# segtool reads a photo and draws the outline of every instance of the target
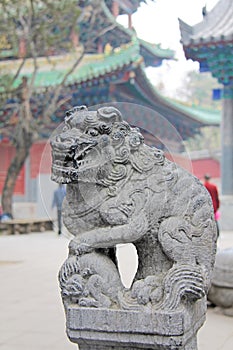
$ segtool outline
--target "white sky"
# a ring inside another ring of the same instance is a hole
[[[179,17],[188,24],[193,25],[201,21],[202,21],[202,8],[206,5],[209,12],[216,4],[219,0],[157,0],[153,2],[149,0],[147,0],[147,4],[142,4],[137,12],[133,16],[133,25],[136,30],[138,37],[150,42],[158,44],[159,42],[163,48],[169,48],[176,51],[177,62],[171,61],[165,61],[161,67],[157,68],[147,68],[147,74],[154,85],[161,79],[166,85],[166,93],[172,97],[174,97],[176,88],[180,86],[185,73],[190,70],[199,70],[199,64],[189,60],[187,61],[184,56],[182,46],[180,43],[180,35],[178,19]],[[122,25],[127,25],[127,16],[120,16],[118,20]]]

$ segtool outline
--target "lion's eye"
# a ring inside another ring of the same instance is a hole
[[[86,133],[87,134],[93,137],[100,135],[99,134],[99,133],[97,129],[96,129],[91,128],[87,130]]]
[[[71,129],[70,125],[66,124],[65,124],[62,131],[65,132],[69,130],[70,129]]]

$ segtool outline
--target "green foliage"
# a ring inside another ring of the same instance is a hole
[[[0,78],[0,92],[8,91],[11,86],[12,79],[12,75],[9,73],[1,73]]]
[[[210,73],[200,73],[196,71],[191,71],[187,73],[187,74],[184,80],[181,88],[177,91],[178,97],[185,101],[191,105],[197,105],[201,107],[216,109],[221,110],[221,101],[214,101],[212,98],[212,92],[214,88],[221,88],[221,86],[216,79],[212,77]]]
[[[213,151],[220,150],[221,146],[220,135],[220,127],[214,126],[210,126],[208,127],[204,127],[201,129],[201,133],[196,135],[185,142],[186,147],[189,151],[193,151],[208,150],[210,155]]]
[[[77,49],[77,36],[74,35],[78,29],[78,22],[81,12],[86,10],[79,8],[79,0],[0,0],[0,82],[1,86],[0,93],[0,103],[3,107],[0,111],[0,131],[9,137],[16,150],[9,166],[2,193],[2,207],[4,212],[12,213],[12,199],[15,182],[25,160],[34,141],[39,138],[51,123],[51,116],[61,105],[67,102],[67,98],[61,97],[64,86],[67,80],[82,60],[85,51],[82,45]],[[61,55],[59,64],[63,63],[64,54],[71,54],[72,48],[75,48],[70,65],[68,67],[64,64],[65,73],[61,81],[53,88],[43,94],[43,98],[38,97],[38,92],[35,85],[36,77],[41,66],[48,70],[52,70],[54,66],[49,56],[56,55]],[[34,115],[33,103],[39,98],[40,104],[39,117]],[[13,60],[3,61],[8,58],[15,58]],[[97,34],[93,34],[92,41]],[[15,83],[20,80],[20,84]]]
[[[200,73],[196,71],[189,71],[183,83],[182,89],[180,89],[179,94],[180,98],[182,97],[188,105],[201,107],[206,109],[215,111],[217,110],[221,111],[222,104],[221,100],[215,102],[212,98],[212,92],[214,88],[221,88],[221,86],[216,79],[211,76],[211,73]],[[191,151],[208,150],[210,154],[215,150],[220,149],[220,127],[214,126],[210,126],[208,127],[204,127],[201,129],[201,133],[196,135],[185,142],[187,148]]]
[[[0,0],[0,34],[3,43],[8,43],[8,48],[17,49],[20,41],[24,38],[27,50],[27,56],[43,55],[47,55],[49,50],[57,48],[61,49],[68,48],[71,42],[69,38],[71,31],[76,27],[77,21],[81,11],[77,0],[70,0],[68,1],[62,0]]]

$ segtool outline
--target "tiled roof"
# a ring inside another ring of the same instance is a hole
[[[111,13],[107,8],[104,2],[102,2],[101,5],[103,9],[103,14],[104,14],[102,19],[106,26],[106,20],[116,23],[116,27],[114,27],[113,32],[114,36],[118,36],[119,38],[118,39],[123,35],[127,36],[128,34],[129,41],[136,37],[139,42],[140,48],[141,53],[145,50],[149,51],[150,55],[151,55],[158,59],[169,59],[173,59],[174,57],[175,52],[173,50],[169,49],[165,49],[161,48],[160,44],[154,44],[138,38],[134,30],[135,29],[126,28],[115,21],[115,19]],[[131,0],[127,2],[134,4],[132,5],[139,6],[139,3],[143,2],[147,2],[144,0]],[[119,3],[124,2],[119,0]]]
[[[142,39],[139,39],[140,47],[150,52],[150,54],[154,55],[156,57],[163,59],[173,59],[174,57],[175,52],[173,50],[169,49],[163,49],[160,44],[153,44]]]
[[[126,65],[143,63],[141,62],[143,61],[140,50],[141,46],[145,44],[150,48],[150,44],[141,40],[140,41],[135,37],[132,42],[108,54],[98,54],[86,55],[81,64],[77,68],[69,77],[67,81],[67,84],[74,82],[78,83],[93,79],[122,68]],[[58,65],[58,68],[49,69],[48,64],[43,60],[44,64],[40,67],[36,76],[35,86],[40,87],[50,86],[59,84],[62,80],[66,72],[63,65]],[[164,50],[152,44],[151,50],[154,50],[154,56],[157,52],[157,57],[171,57],[171,50]],[[22,75],[30,77],[32,72],[29,69],[28,72],[23,72],[15,82],[15,87],[21,83]],[[68,65],[66,69],[70,69]],[[64,56],[63,60],[65,60]]]
[[[124,44],[130,43],[134,39],[136,35],[134,29],[126,28],[122,25],[118,23],[113,15],[104,1],[101,1],[98,15],[96,19],[95,29],[97,33],[103,30],[108,28],[105,33],[101,36],[101,40],[103,45],[110,44],[113,48],[117,48]],[[140,53],[142,54],[148,52],[151,58],[157,61],[161,64],[163,59],[174,59],[174,51],[167,49],[162,49],[159,44],[153,44],[137,38],[139,40],[140,48]],[[86,51],[89,53],[97,52],[98,41],[94,36],[94,41],[93,38],[93,27],[89,25],[89,22],[81,21],[79,30],[80,40],[82,42],[92,39],[93,41],[92,45],[96,46],[93,52],[93,48]],[[119,3],[128,3],[130,5],[138,7],[139,3],[145,1],[135,0],[126,0],[122,1],[118,0]]]
[[[72,74],[68,77],[67,81],[67,85],[74,82],[79,83],[96,78],[122,68],[127,65],[133,64],[136,65],[142,63],[142,58],[139,52],[139,44],[137,40],[127,45],[123,48],[109,54],[104,54],[86,55],[81,63]],[[49,69],[48,64],[44,64],[39,70],[36,76],[35,83],[35,87],[42,87],[58,85],[62,80],[65,74],[66,74],[66,70],[61,66],[56,69]],[[15,87],[19,85],[22,80],[22,76],[26,76],[30,77],[32,73],[29,71],[27,72],[23,72],[18,78],[15,83]],[[67,67],[68,71],[71,67]]]
[[[195,105],[190,106],[183,104],[183,103],[172,100],[170,100],[172,104],[176,106],[181,110],[184,112],[186,112],[195,119],[200,121],[206,125],[211,125],[218,126],[220,125],[221,117],[221,111],[217,110],[210,109],[199,107],[201,106]]]
[[[220,125],[221,113],[218,111],[201,108],[197,106],[188,106],[165,97],[158,92],[150,82],[141,66],[139,65],[136,71],[135,82],[134,84],[129,84],[127,88],[130,92],[130,94],[127,90],[128,96],[133,94],[136,98],[135,103],[145,104],[147,106],[158,112],[162,115],[167,119],[179,129],[179,125],[186,125],[186,127],[190,129],[190,135],[194,133],[193,129],[197,129],[204,126],[212,125],[216,126]],[[119,89],[124,89],[122,85],[120,85]]]
[[[190,26],[186,23],[179,19],[182,43],[185,46],[193,45],[197,45],[203,43],[214,43],[223,41],[228,42],[233,41],[233,0],[220,0],[213,9],[209,12],[203,17],[203,21],[193,26]]]
[[[196,123],[197,125],[202,126],[214,125],[216,126],[220,124],[221,117],[221,113],[219,111],[207,109],[196,106],[188,106],[166,97],[160,94],[156,88],[152,85],[150,81],[146,76],[144,71],[139,66],[140,72],[140,81],[143,87],[143,91],[145,92],[147,98],[150,98],[152,105],[155,100],[161,106],[165,106],[169,108],[175,112],[179,117],[183,118],[187,121],[188,120]],[[136,77],[137,79],[137,74]]]
[[[210,124],[213,125],[219,124],[219,120],[214,119],[211,112],[208,117],[206,114],[192,108],[178,104],[160,95],[150,82],[146,76],[142,57],[140,53],[139,43],[137,39],[129,45],[125,45],[121,50],[107,54],[91,55],[86,55],[83,61],[77,69],[72,73],[67,82],[68,89],[65,88],[62,96],[68,94],[72,96],[71,104],[76,105],[80,104],[80,100],[85,101],[86,105],[94,104],[92,99],[97,98],[98,102],[102,97],[107,99],[100,103],[108,102],[112,98],[117,101],[126,101],[137,104],[144,105],[161,114],[177,129],[184,139],[188,138],[198,131],[200,127]],[[39,119],[41,107],[41,99],[44,95],[44,88],[57,85],[61,82],[65,73],[64,66],[69,70],[69,60],[66,56],[57,58],[56,63],[56,69],[50,69],[49,63],[42,58],[42,63],[38,69],[38,73],[36,76],[35,84],[38,89],[38,93],[35,97],[33,106],[35,116]],[[107,83],[105,83],[106,87],[94,86],[92,83],[103,80],[109,76],[109,74],[116,77],[115,89],[109,94]],[[31,77],[30,68],[31,58],[25,63],[27,70],[22,74]],[[54,123],[60,121],[63,116],[62,110],[55,116]],[[3,127],[8,119],[8,114],[0,116]],[[118,90],[121,94],[120,99],[115,98],[114,90]],[[117,72],[126,73],[126,78],[118,76]],[[135,74],[131,82],[129,74],[132,70]],[[21,83],[22,75],[17,80],[18,85]],[[125,98],[130,98],[130,101],[122,97],[125,91]],[[147,122],[142,118],[141,123]],[[78,87],[76,84],[84,84]],[[9,103],[12,103],[12,99],[9,99]],[[51,128],[55,125],[51,123]],[[10,61],[9,64],[15,64]],[[51,64],[55,64],[55,60]]]

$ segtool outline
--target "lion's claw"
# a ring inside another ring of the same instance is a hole
[[[89,245],[85,243],[82,243],[78,245],[77,246],[75,250],[76,255],[81,255],[89,253],[93,251],[93,248],[89,246]]]

